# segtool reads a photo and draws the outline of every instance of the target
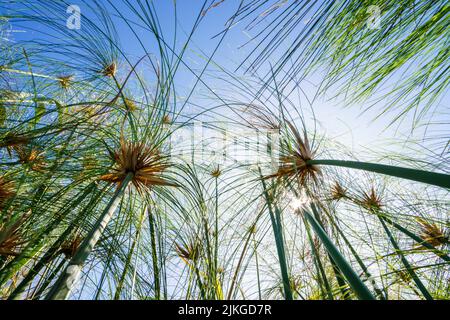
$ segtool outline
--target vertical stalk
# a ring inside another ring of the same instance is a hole
[[[232,296],[237,279],[240,268],[245,255],[246,254],[248,245],[251,239],[252,232],[249,232],[248,236],[245,242],[244,247],[239,259],[235,272],[233,276],[229,291],[227,296],[227,300],[229,300],[233,297]]]
[[[150,205],[148,208],[148,213],[150,230],[151,242],[152,260],[154,279],[154,283],[155,299],[158,300],[160,299],[160,276],[157,257],[156,241],[155,232],[155,225],[153,217],[153,215],[150,210]]]
[[[219,247],[218,238],[218,231],[219,233],[218,226],[218,217],[219,213],[218,206],[218,177],[215,177],[215,223],[214,246],[215,244],[214,253],[214,278],[217,285],[218,280],[219,281],[218,277],[218,245]],[[218,294],[218,290],[216,287],[216,296],[218,299],[221,294]]]
[[[213,273],[214,267],[213,262],[211,254],[212,247],[209,238],[209,231],[208,222],[205,216],[205,212],[203,210],[202,212],[202,216],[203,224],[205,235],[206,242],[207,264],[207,279],[205,280],[206,284],[206,287],[208,298],[210,293],[215,285],[214,272]]]
[[[282,227],[280,214],[279,210],[277,206],[275,206],[275,212],[273,212],[272,207],[272,202],[268,193],[265,182],[262,176],[261,169],[258,170],[261,176],[261,180],[263,185],[263,192],[265,196],[271,220],[276,243],[277,252],[278,254],[281,272],[283,282],[283,286],[286,300],[293,300],[293,299],[288,271],[285,253],[284,246],[283,232]]]
[[[144,217],[144,212],[142,212],[141,216],[139,219],[138,227],[134,238],[131,247],[127,256],[123,271],[120,279],[114,296],[114,300],[118,300],[120,297],[125,281],[126,276],[128,272],[129,268],[131,264],[131,260],[137,243],[138,243],[142,226],[142,222]]]
[[[307,233],[309,243],[310,243],[312,254],[313,252],[314,264],[316,269],[317,275],[317,280],[323,299],[327,296],[329,300],[334,300],[333,294],[323,267],[321,262],[319,253],[316,249],[311,233],[309,224],[307,225],[305,217],[302,217],[302,220],[305,225],[305,229]]]
[[[63,300],[67,298],[73,288],[73,286],[78,279],[80,275],[82,268],[88,257],[94,248],[112,217],[123,194],[126,188],[133,177],[133,175],[130,171],[126,176],[99,218],[71,260],[63,273],[46,296],[46,300]]]
[[[54,230],[65,216],[69,213],[71,208],[77,207],[89,194],[95,187],[95,183],[91,183],[82,193],[80,192],[79,196],[68,205],[62,212],[58,212],[58,219],[53,219],[53,221],[47,224],[46,228],[35,237],[32,242],[25,247],[22,251],[21,254],[5,265],[0,274],[0,287],[4,285],[16,273],[25,265],[36,255],[44,248],[45,242],[48,238],[49,234]]]
[[[344,233],[337,224],[333,221],[332,222],[335,227],[335,231],[336,229],[344,241],[355,258],[359,265],[363,271],[367,279],[371,282],[374,289],[374,290],[380,299],[381,300],[385,300],[387,299],[383,293],[378,287],[376,283],[368,269],[362,260],[359,256],[355,249],[347,238]]]
[[[256,270],[257,281],[258,287],[258,296],[259,300],[262,300],[261,288],[260,279],[259,266],[257,248],[257,243],[255,237],[255,233],[253,233],[253,239],[255,256]]]
[[[38,288],[36,287],[35,291],[30,298],[34,300],[38,300],[45,290],[50,284],[53,280],[58,274],[59,272],[63,267],[66,262],[65,259],[61,259],[61,260],[55,269],[47,278],[42,285]]]

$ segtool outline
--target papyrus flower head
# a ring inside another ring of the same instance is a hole
[[[161,155],[157,148],[152,147],[142,142],[130,142],[122,140],[119,147],[112,155],[114,162],[114,166],[110,172],[100,177],[101,180],[119,184],[120,185],[128,173],[132,173],[132,183],[137,190],[141,192],[154,186],[179,186],[169,181],[162,177],[164,172],[170,165],[167,157]]]

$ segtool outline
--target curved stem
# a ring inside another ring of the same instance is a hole
[[[305,163],[309,165],[327,165],[351,168],[374,172],[406,179],[446,188],[450,188],[450,175],[446,174],[413,169],[394,166],[371,163],[354,161],[334,160],[325,160],[320,159],[316,160],[309,160]]]

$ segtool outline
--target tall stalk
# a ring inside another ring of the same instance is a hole
[[[369,270],[362,260],[362,258],[360,257],[355,249],[347,238],[344,233],[338,225],[333,221],[332,222],[336,229],[344,241],[355,258],[358,264],[363,271],[367,279],[371,282],[375,292],[380,300],[386,300],[386,298],[383,294],[383,293],[378,287]]]
[[[317,275],[317,282],[321,292],[322,297],[326,297],[330,300],[334,300],[333,294],[330,286],[324,269],[320,257],[319,253],[314,243],[309,224],[307,226],[306,220],[304,216],[302,216],[302,220],[305,225],[305,229],[307,234],[308,240],[311,247],[311,252],[313,253],[314,263],[316,269]]]
[[[350,265],[341,254],[329,238],[327,234],[316,220],[310,213],[305,210],[303,210],[305,218],[306,218],[326,248],[328,252],[347,280],[350,286],[358,297],[359,299],[364,300],[376,300],[372,294],[365,285]]]
[[[69,295],[80,275],[82,268],[88,257],[94,248],[112,217],[120,201],[121,197],[129,183],[133,177],[133,173],[128,173],[125,177],[121,184],[97,221],[73,257],[63,273],[46,296],[46,300],[65,300]]]
[[[77,198],[69,203],[68,206],[59,212],[59,219],[53,219],[53,221],[47,224],[43,231],[38,234],[36,240],[27,245],[20,255],[16,257],[11,261],[2,269],[2,273],[0,275],[0,287],[6,283],[17,272],[30,261],[33,257],[39,253],[45,245],[51,232],[58,226],[61,221],[71,210],[71,208],[76,208],[88,195],[95,188],[95,184],[91,183]]]
[[[272,202],[266,188],[265,180],[262,178],[261,169],[258,170],[260,174],[263,187],[263,192],[267,203],[268,209],[270,216],[273,230],[275,238],[276,245],[280,266],[283,283],[283,286],[286,300],[293,300],[293,296],[292,294],[286,259],[284,246],[283,231],[281,221],[281,215],[277,206],[275,204],[274,213],[272,207]]]
[[[39,273],[41,269],[47,265],[50,261],[56,257],[62,244],[73,231],[76,226],[80,221],[88,210],[94,206],[96,202],[95,197],[97,193],[94,193],[94,197],[87,206],[87,207],[80,211],[77,216],[74,220],[58,238],[42,257],[36,263],[29,271],[22,281],[18,285],[8,298],[9,299],[22,299],[22,295],[25,289],[33,280]],[[103,193],[104,189],[99,192]]]
[[[218,300],[222,296],[222,292],[218,291],[217,284],[218,282],[220,285],[220,280],[218,277],[218,245],[219,247],[218,236],[219,231],[218,227],[219,205],[218,184],[218,177],[215,177],[215,221],[214,242],[214,265],[213,263],[214,273],[213,272],[214,277],[216,290],[216,297]]]
[[[248,246],[251,239],[252,234],[249,230],[244,246],[244,247],[240,256],[234,273],[228,293],[227,297],[227,301],[228,300],[232,299],[232,295],[234,291],[234,289],[236,285],[239,272],[244,258],[247,251]]]
[[[138,226],[136,230],[135,231],[136,233],[126,259],[122,274],[118,283],[114,297],[114,300],[118,300],[120,297],[125,281],[127,274],[131,264],[131,260],[133,255],[135,251],[136,246],[139,241],[141,231],[142,227],[142,223],[144,218],[144,211],[139,219]]]
[[[159,300],[160,298],[161,293],[160,282],[160,275],[158,263],[158,259],[156,243],[155,227],[155,223],[153,215],[148,206],[148,215],[150,231],[151,243],[152,264],[153,268],[154,281],[154,285],[155,299]]]

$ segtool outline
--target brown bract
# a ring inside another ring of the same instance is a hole
[[[12,133],[8,133],[7,135],[3,137],[4,138],[0,140],[0,148],[1,148],[5,147],[7,150],[10,156],[11,156],[11,152],[13,148],[28,144],[28,142],[31,140],[27,137],[23,136]]]
[[[45,159],[42,152],[39,152],[38,150],[31,148],[27,145],[31,140],[27,137],[18,135],[10,133],[3,138],[0,142],[0,148],[5,146],[8,152],[9,156],[11,156],[13,150],[16,152],[19,162],[23,164],[29,164],[32,170],[42,172],[45,167]]]
[[[217,178],[221,175],[221,171],[218,165],[217,167],[210,172],[211,176],[215,177],[213,178]]]
[[[171,124],[172,122],[172,120],[170,116],[166,114],[166,115],[163,116],[162,121],[163,124]]]
[[[313,159],[314,153],[311,149],[306,133],[304,133],[304,137],[302,138],[298,131],[291,123],[287,121],[287,124],[294,136],[294,148],[285,151],[286,154],[280,157],[279,167],[276,173],[265,177],[266,178],[294,178],[301,186],[305,186],[310,182],[318,183],[321,172],[320,168],[316,165],[308,164],[308,161]]]
[[[117,71],[117,66],[115,62],[112,62],[112,63],[104,68],[101,72],[104,76],[110,77],[114,77]]]
[[[198,257],[199,249],[198,245],[193,243],[192,241],[184,246],[177,244],[175,244],[175,250],[178,256],[187,264],[189,264],[189,261],[195,261]]]
[[[75,254],[81,243],[83,239],[80,235],[76,235],[73,240],[66,241],[61,245],[60,252],[65,255],[66,259],[71,259]]]
[[[360,204],[369,210],[379,210],[383,206],[381,196],[377,193],[373,187],[372,187],[369,192],[363,192],[363,196],[361,202],[360,200]]]
[[[57,77],[57,81],[58,80],[61,87],[61,88],[65,89],[69,88],[70,85],[72,81],[73,77],[72,75],[65,75]]]
[[[28,164],[32,170],[39,172],[42,172],[45,168],[45,159],[42,152],[40,152],[35,149],[31,149],[27,148],[24,146],[17,146],[13,148],[16,152],[20,162],[23,164]]]
[[[29,216],[31,212],[23,214],[20,218],[15,221],[7,221],[3,223],[0,223],[0,256],[16,256],[21,253],[17,251],[18,248],[27,243],[27,241],[23,239],[21,231],[21,227],[26,220]]]
[[[162,178],[163,172],[170,166],[166,157],[161,156],[157,149],[151,147],[142,142],[138,143],[134,142],[127,142],[122,140],[120,147],[113,155],[115,165],[110,173],[101,176],[100,179],[120,185],[129,172],[133,174],[132,180],[131,181],[137,190],[141,192],[154,186],[179,186]]]
[[[0,210],[2,210],[7,201],[15,195],[15,187],[14,182],[6,180],[6,178],[2,176],[0,176]]]
[[[442,229],[435,224],[433,223],[427,222],[425,219],[421,218],[416,218],[420,226],[421,238],[430,244],[435,247],[449,243],[449,237],[445,235]]]
[[[338,201],[339,200],[347,197],[347,190],[343,187],[337,182],[335,182],[331,189],[331,199],[334,200]]]

